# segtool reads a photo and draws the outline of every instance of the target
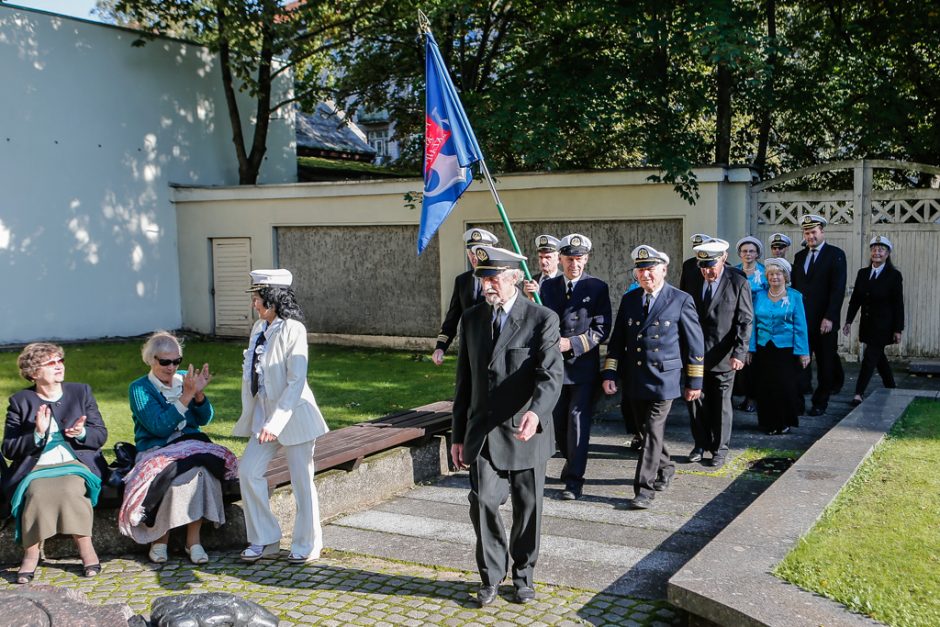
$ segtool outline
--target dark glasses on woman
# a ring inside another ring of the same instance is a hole
[[[158,362],[160,366],[171,366],[169,365],[178,366],[183,362],[182,357],[174,359],[165,359],[157,358],[157,362]]]

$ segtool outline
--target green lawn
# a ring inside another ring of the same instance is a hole
[[[835,500],[812,530],[775,570],[778,576],[805,589],[814,591],[889,625],[940,626],[940,462],[940,402],[918,398]]]
[[[353,424],[399,410],[453,397],[454,375],[454,358],[449,356],[442,367],[435,367],[428,357],[408,352],[316,345],[310,345],[309,383],[328,424],[333,429]],[[115,343],[97,343],[66,346],[66,381],[89,383],[92,387],[109,430],[109,441],[105,451],[110,458],[112,445],[119,441],[134,442],[127,392],[129,383],[149,370],[140,359],[141,340]],[[215,408],[215,419],[205,430],[213,439],[240,454],[246,441],[229,435],[240,413],[240,385],[242,354],[247,342],[191,340],[184,347],[184,364],[208,362],[214,377],[206,391]],[[0,394],[4,398],[29,385],[19,376],[16,364],[17,352],[0,352]]]

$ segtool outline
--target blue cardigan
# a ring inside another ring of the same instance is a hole
[[[779,348],[792,348],[795,356],[809,355],[809,346],[806,317],[801,293],[788,286],[786,301],[773,302],[766,291],[761,291],[754,294],[754,321],[749,351],[754,353],[758,345],[765,346],[770,340]]]
[[[134,423],[135,444],[139,452],[166,445],[170,436],[176,431],[180,422],[185,418],[186,422],[181,434],[198,433],[200,426],[209,425],[214,415],[214,410],[207,397],[201,404],[193,400],[189,404],[185,415],[181,416],[175,405],[168,402],[146,375],[132,382],[129,388],[129,400]]]

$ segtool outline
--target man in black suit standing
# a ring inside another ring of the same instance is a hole
[[[590,239],[576,232],[565,237],[560,242],[560,256],[563,274],[543,283],[540,292],[543,304],[558,315],[560,322],[560,347],[564,361],[564,383],[560,399],[554,410],[555,437],[566,462],[560,475],[565,486],[560,495],[561,500],[575,500],[581,497],[587,464],[594,396],[600,368],[600,345],[610,333],[612,319],[608,284],[585,272],[592,247]]]
[[[464,233],[468,259],[471,265],[471,269],[460,274],[455,278],[454,287],[449,307],[441,326],[434,351],[431,357],[434,364],[438,366],[442,365],[446,351],[456,336],[461,316],[465,310],[484,301],[479,281],[473,274],[473,269],[476,265],[477,259],[471,254],[471,247],[477,245],[485,245],[494,246],[498,243],[495,235],[487,230],[479,228],[472,228]]]
[[[841,310],[845,295],[847,276],[846,255],[840,248],[825,242],[824,228],[829,222],[819,215],[808,214],[801,219],[801,229],[808,246],[795,254],[791,280],[793,288],[803,294],[811,354],[815,357],[817,386],[812,396],[812,406],[807,415],[819,416],[825,413],[830,395],[837,387],[841,387],[842,369],[838,354],[838,331],[840,327]],[[811,376],[807,367],[805,376]]]
[[[718,468],[724,465],[728,453],[733,419],[732,395],[735,373],[743,368],[747,355],[753,319],[753,309],[750,286],[747,279],[725,267],[724,257],[729,245],[724,240],[714,239],[695,247],[699,275],[690,279],[689,292],[694,300],[703,335],[705,352],[703,385],[701,398],[687,402],[695,445],[689,455],[689,462],[702,461],[704,452],[711,451],[711,466]]]
[[[698,246],[713,239],[713,237],[702,233],[696,233],[691,236],[691,241],[693,249],[693,255],[685,260],[681,267],[680,278],[678,286],[680,290],[690,293],[689,284],[700,274],[697,263],[697,258],[694,249]]]
[[[602,373],[604,393],[611,395],[618,391],[617,379],[621,382],[631,402],[635,416],[645,427],[644,443],[636,469],[634,484],[635,498],[628,504],[635,509],[648,509],[657,492],[667,489],[675,473],[675,467],[664,444],[665,425],[673,400],[681,396],[687,401],[694,401],[700,396],[704,371],[704,344],[694,302],[688,294],[665,282],[670,257],[646,244],[633,249],[636,277],[642,289],[631,290],[622,297]],[[684,389],[682,385],[683,369],[686,375]]]
[[[523,290],[528,297],[532,298],[531,294],[539,292],[541,285],[546,281],[555,277],[559,274],[559,250],[560,240],[553,236],[546,234],[541,234],[535,238],[535,242],[539,261],[539,267],[540,271],[539,275],[531,280],[527,280],[523,282]]]
[[[511,566],[516,601],[523,604],[534,600],[533,573],[538,555],[546,463],[555,450],[551,415],[561,392],[563,368],[559,342],[559,320],[552,311],[528,301],[516,287],[523,275],[520,269],[524,257],[507,250],[477,245],[471,250],[478,260],[474,273],[480,278],[486,302],[470,308],[463,314],[453,411],[451,456],[456,467],[470,469],[470,515],[476,537],[476,559],[482,583],[476,595],[481,608],[495,601],[498,586]],[[511,495],[513,523],[508,545],[499,508]]]

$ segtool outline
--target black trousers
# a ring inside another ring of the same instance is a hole
[[[593,397],[595,386],[593,382],[589,383],[563,385],[561,394],[553,412],[554,430],[558,448],[564,455],[566,462],[561,474],[561,479],[565,484],[566,489],[580,493],[584,483],[584,476],[587,464],[593,406]]]
[[[485,449],[470,466],[471,491],[469,495],[470,515],[476,537],[476,560],[482,584],[496,586],[505,578],[511,561],[513,585],[517,588],[524,586],[533,587],[533,572],[538,557],[545,473],[545,462],[534,468],[512,471],[497,469],[489,459]],[[512,526],[507,544],[503,520],[499,512],[500,504],[506,501],[507,495],[512,498]]]
[[[705,372],[701,397],[696,400],[687,403],[690,417],[690,425],[696,448],[711,452],[715,458],[723,458],[727,456],[730,440],[733,420],[732,393],[736,373],[732,370],[725,372]]]
[[[867,343],[865,345],[858,378],[855,391],[855,395],[863,395],[872,377],[875,370],[877,369],[885,388],[895,388],[896,385],[891,368],[885,353],[885,344],[873,343]]]
[[[809,331],[809,342],[811,354],[814,356],[817,384],[812,396],[812,405],[821,409],[827,409],[829,398],[839,379],[844,378],[840,360],[838,356],[838,344],[837,329],[833,328],[828,334],[821,334],[818,329]],[[806,367],[804,374],[805,380],[811,381],[810,367]]]
[[[637,464],[634,482],[634,493],[638,496],[642,495],[654,499],[656,492],[652,487],[657,478],[664,478],[673,476],[675,472],[675,465],[672,461],[665,446],[664,435],[666,420],[672,404],[673,400],[652,400],[632,399],[634,414],[644,424],[645,432],[644,445]]]

